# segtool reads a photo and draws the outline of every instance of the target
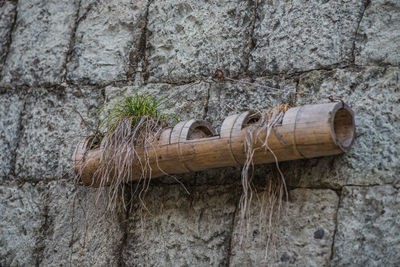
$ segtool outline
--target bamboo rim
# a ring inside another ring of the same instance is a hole
[[[333,111],[333,120],[331,120],[332,137],[338,147],[344,152],[348,152],[353,144],[355,137],[355,126],[354,111],[346,104],[342,103],[342,107],[337,106]]]

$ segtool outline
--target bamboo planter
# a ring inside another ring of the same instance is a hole
[[[242,165],[246,160],[245,141],[248,124],[257,125],[258,117],[251,111],[227,117],[222,124],[220,135],[216,135],[209,122],[192,120],[180,122],[175,127],[165,129],[152,147],[148,149],[148,160],[151,170],[151,178],[159,177],[168,174],[176,174],[199,171],[212,168]],[[354,141],[355,133],[354,113],[347,105],[341,102],[334,102],[326,104],[306,105],[289,109],[285,114],[281,123],[274,127],[268,139],[268,145],[279,161],[284,161],[340,154],[349,150]],[[75,171],[80,174],[82,180],[85,185],[99,186],[99,182],[95,175],[96,169],[98,168],[102,150],[94,149],[84,153],[89,140],[84,140],[78,144],[73,155],[73,162]],[[256,151],[253,158],[254,164],[270,163],[275,161],[274,156],[264,148],[261,149],[266,137],[266,131],[255,132],[254,137]],[[144,152],[138,151],[139,158],[131,159],[136,162],[132,170],[134,179],[139,179],[141,176],[140,159]],[[108,185],[114,181],[108,181]]]

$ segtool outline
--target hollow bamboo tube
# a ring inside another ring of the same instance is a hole
[[[147,148],[148,160],[151,170],[151,178],[162,176],[168,174],[177,174],[191,172],[220,167],[242,165],[246,160],[245,140],[249,132],[247,127],[257,127],[258,116],[253,112],[249,111],[241,114],[233,115],[226,118],[222,125],[220,135],[216,136],[210,124],[206,122],[192,120],[179,123],[173,128],[165,129],[153,146]],[[274,126],[268,139],[268,146],[274,153],[278,161],[284,161],[340,154],[349,150],[354,140],[355,132],[354,113],[347,105],[341,102],[334,102],[326,104],[304,105],[287,110],[280,124]],[[75,169],[80,175],[84,185],[100,186],[95,173],[99,165],[102,149],[93,149],[84,154],[84,149],[88,144],[87,140],[80,143],[74,153],[73,158]],[[274,155],[263,146],[266,138],[266,130],[259,127],[259,130],[252,131],[255,151],[253,159],[254,164],[270,163],[275,161]],[[139,158],[135,158],[132,167],[133,179],[139,179],[142,175]],[[137,151],[141,159],[144,155],[143,151]],[[111,180],[105,184],[112,184]],[[253,122],[252,126],[248,126]]]

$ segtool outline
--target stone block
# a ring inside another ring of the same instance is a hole
[[[0,74],[5,60],[8,52],[9,45],[11,41],[11,32],[14,21],[16,10],[16,5],[14,2],[8,1],[2,1],[0,4]],[[1,74],[0,77],[1,79]]]
[[[126,86],[122,87],[110,86],[106,87],[105,92],[107,102],[112,104],[122,97],[127,96],[133,96],[137,93],[145,93],[155,98],[159,101],[161,101],[160,110],[165,113],[177,118],[180,121],[190,119],[202,119],[205,115],[208,98],[209,88],[209,84],[204,82],[197,84],[191,84],[179,86],[175,86],[167,84],[154,84],[150,83],[144,86]]]
[[[15,184],[3,185],[0,186],[0,266],[35,266],[37,263],[37,250],[36,246],[37,242],[37,235],[41,228],[42,224],[42,213],[43,211],[41,194],[40,190],[31,184],[27,183],[21,186]]]
[[[355,46],[355,60],[356,64],[361,65],[387,64],[400,65],[400,2],[396,0],[373,0],[369,5],[365,11],[358,30]]]
[[[40,182],[36,184],[26,183],[19,185],[14,183],[0,186],[0,265],[8,266],[114,266],[118,263],[123,234],[121,222],[126,213],[120,210],[106,211],[105,198],[100,198],[99,202],[95,204],[97,189],[85,187],[75,187],[72,182],[63,180],[46,183]]]
[[[168,0],[154,1],[149,7],[148,28],[150,34],[148,38],[148,60],[149,82],[171,82],[194,81],[202,77],[210,77],[217,68],[221,68],[231,77],[237,76],[247,66],[247,56],[249,49],[251,21],[254,15],[254,7],[250,1],[210,1],[204,2],[200,1]]]
[[[23,101],[16,95],[8,94],[0,95],[0,177],[6,178],[10,172],[13,167],[14,157],[14,153],[17,147],[19,132],[21,118],[20,117],[23,107]]]
[[[397,266],[400,261],[400,254],[398,253],[400,246],[400,217],[398,212],[400,208],[400,190],[388,185],[383,186],[363,187],[352,186],[350,187],[344,187],[342,193],[342,198],[338,213],[338,226],[333,249],[334,257],[333,255],[332,265],[337,266]]]
[[[53,91],[40,90],[38,89],[27,98],[26,107],[26,112],[22,118],[22,124],[23,128],[17,152],[16,165],[16,176],[22,178],[27,178],[39,180],[45,178],[58,178],[72,175],[71,166],[71,157],[76,145],[81,138],[90,134],[90,126],[81,120],[80,113],[85,119],[92,118],[102,102],[101,91],[90,88],[74,88],[60,88]],[[94,121],[89,119],[88,121],[93,127]]]
[[[254,74],[271,73],[292,73],[338,65],[347,65],[352,59],[352,54],[354,39],[363,8],[363,1],[356,0],[324,1],[313,0],[309,1],[296,0],[291,2],[285,1],[265,1],[258,7],[257,18],[254,31],[255,46],[250,55],[249,71]]]
[[[325,266],[329,265],[331,250],[335,228],[335,219],[339,198],[335,192],[331,190],[323,190],[295,189],[290,192],[290,202],[282,205],[280,213],[280,218],[276,220],[277,212],[273,216],[271,227],[268,225],[269,216],[262,217],[265,213],[263,209],[268,210],[272,207],[267,202],[263,203],[262,192],[258,193],[253,199],[254,205],[251,206],[250,213],[251,218],[247,231],[241,232],[239,216],[235,221],[235,225],[231,250],[230,266],[286,266],[290,265],[299,266]],[[272,230],[273,234],[269,240],[268,237]]]
[[[128,0],[108,1],[86,0],[81,2],[79,23],[76,31],[73,51],[73,55],[67,66],[68,70],[67,79],[74,83],[95,84],[104,83],[132,78],[133,72],[138,63],[134,60],[139,60],[140,56],[138,54],[142,31],[145,26],[145,17],[147,6],[147,0],[141,1],[130,1]]]
[[[62,81],[65,71],[66,58],[73,30],[78,7],[78,0],[51,0],[47,1],[35,0],[31,1],[18,1],[17,12],[17,18],[12,35],[12,41],[6,63],[3,68],[3,75],[1,84],[5,86],[11,85],[22,85],[33,86],[58,84]]]
[[[288,182],[294,186],[315,187],[329,187],[338,188],[343,185],[360,185],[393,184],[399,183],[400,163],[400,87],[399,83],[400,69],[395,67],[389,68],[370,67],[359,69],[339,69],[332,71],[315,71],[302,75],[299,83],[297,105],[328,102],[327,96],[341,97],[355,112],[356,134],[355,141],[350,151],[342,155],[317,159],[299,161],[283,164],[288,178],[293,180]]]
[[[96,196],[99,189],[88,187],[75,187],[70,181],[59,181],[50,183],[46,186],[47,192],[45,201],[46,209],[46,218],[47,218],[45,231],[41,231],[40,242],[41,247],[40,260],[40,264],[44,266],[117,266],[121,254],[120,250],[123,240],[123,232],[122,221],[125,217],[125,212],[120,208],[110,211],[106,211],[107,204],[104,191],[96,204]]]
[[[178,185],[151,187],[143,199],[146,210],[135,209],[131,216],[128,231],[127,244],[123,254],[124,263],[129,266],[216,266],[227,265],[227,254],[232,227],[232,224],[238,196],[236,188],[223,186],[213,187],[202,186],[204,187],[189,188],[191,195],[187,194],[182,186]]]

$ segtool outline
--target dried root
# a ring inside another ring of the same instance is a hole
[[[256,125],[249,125],[245,140],[246,156],[246,161],[241,172],[243,191],[239,203],[239,244],[243,245],[249,241],[249,237],[251,221],[253,214],[251,214],[251,207],[260,207],[258,227],[266,241],[266,251],[265,256],[267,257],[270,246],[276,243],[277,239],[276,233],[274,229],[280,217],[283,197],[288,201],[288,192],[284,176],[279,166],[278,160],[275,154],[268,145],[268,140],[274,126],[280,124],[289,105],[283,105],[268,110],[261,114],[261,118]],[[275,159],[276,168],[279,176],[269,177],[266,186],[259,195],[256,189],[252,182],[252,175],[254,166],[253,161],[254,154],[258,149],[263,149],[271,153]],[[264,140],[259,140],[260,132],[267,132],[266,136]],[[261,148],[254,148],[257,142],[263,144]]]
[[[149,149],[152,149],[154,141],[158,138],[164,128],[169,127],[172,120],[170,117],[163,114],[159,111],[159,101],[145,94],[137,94],[133,97],[125,97],[121,101],[110,107],[105,107],[100,110],[100,117],[104,117],[100,120],[94,135],[89,140],[90,143],[86,146],[87,151],[100,147],[102,152],[99,163],[99,167],[94,174],[92,180],[98,187],[98,191],[96,195],[96,203],[98,203],[100,197],[104,196],[107,200],[107,205],[106,210],[114,210],[120,198],[125,209],[130,205],[133,198],[137,196],[144,207],[143,196],[148,189],[152,173],[149,160]],[[132,198],[127,201],[121,196],[125,196],[128,189]],[[77,176],[78,178],[86,166],[83,161]],[[133,173],[134,168],[141,170],[138,178],[138,173]],[[138,183],[127,183],[133,179],[138,180]]]

